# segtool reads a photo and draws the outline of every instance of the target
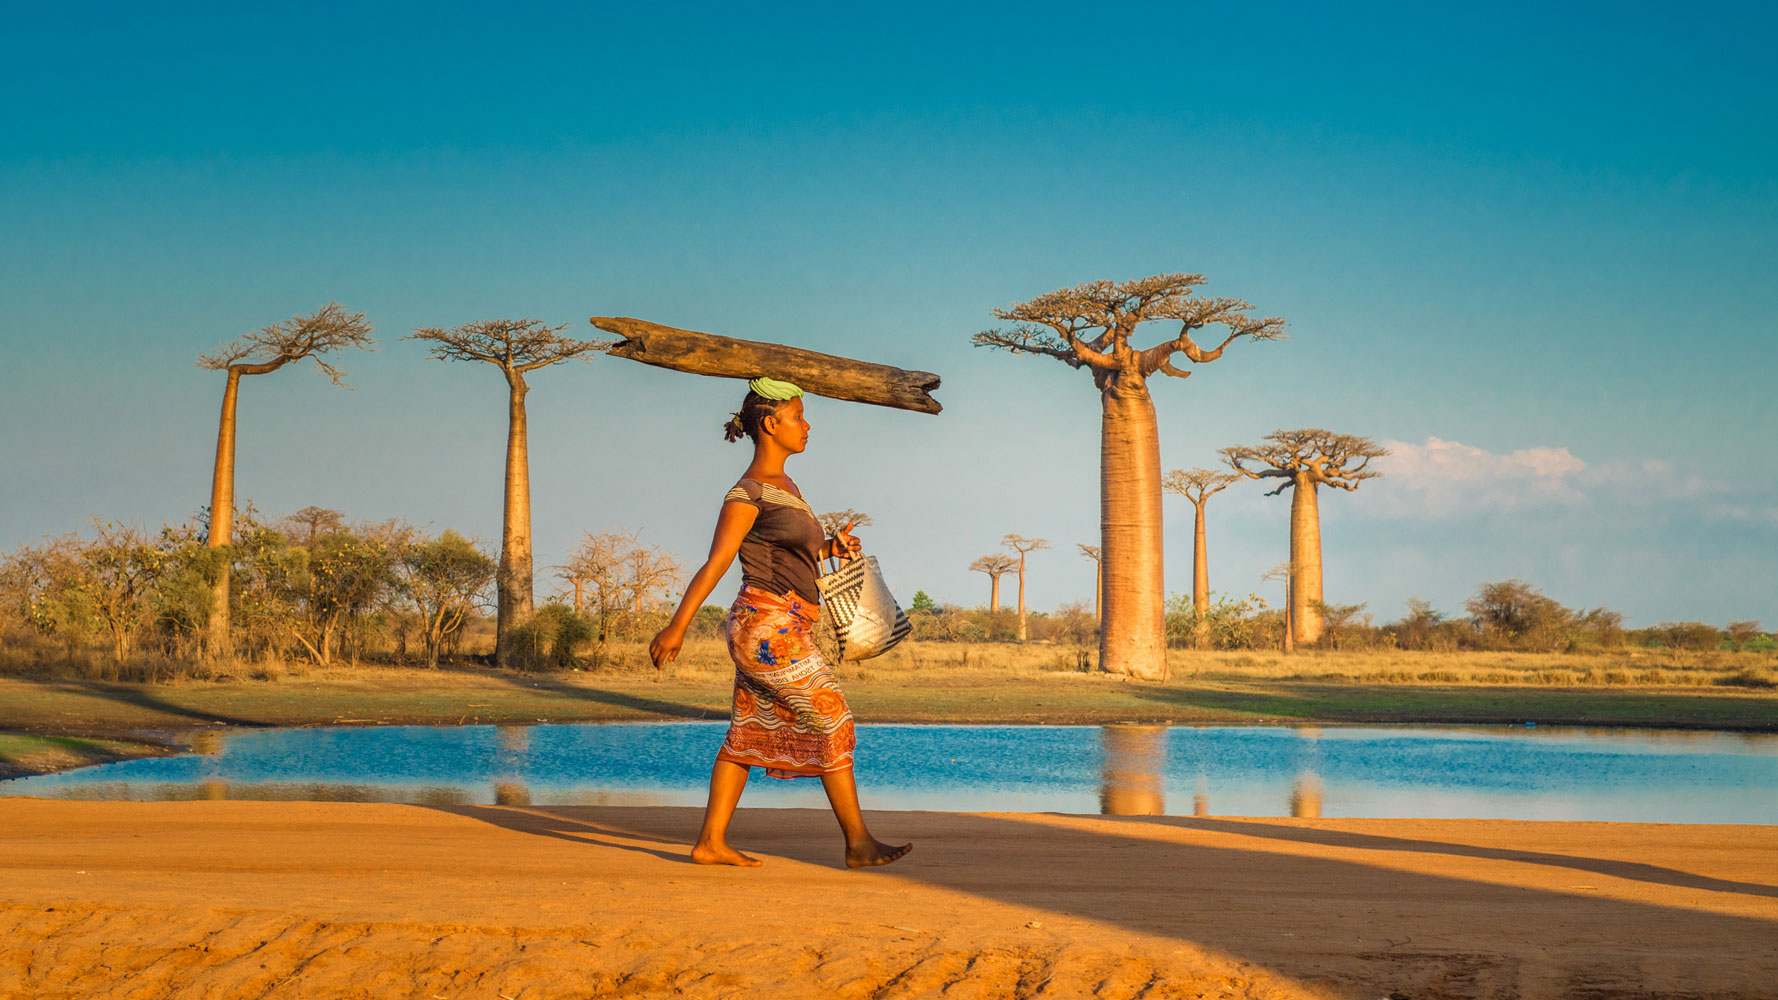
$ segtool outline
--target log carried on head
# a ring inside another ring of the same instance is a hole
[[[831,398],[937,414],[943,407],[929,394],[940,385],[939,375],[845,358],[792,347],[679,329],[628,317],[592,317],[591,325],[624,338],[608,349],[611,355],[688,373],[743,379],[769,377],[793,382],[807,392]]]

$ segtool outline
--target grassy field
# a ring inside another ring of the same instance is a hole
[[[1125,681],[1091,672],[1090,652],[1071,647],[911,643],[878,660],[842,666],[840,676],[858,717],[867,722],[1100,724],[1117,722],[1350,724],[1365,723],[1524,723],[1778,731],[1778,688],[1770,655],[1625,651],[1610,654],[1416,653],[1321,652],[1292,655],[1174,651],[1165,683]],[[505,723],[725,718],[732,670],[720,642],[689,642],[681,662],[657,675],[640,645],[618,647],[598,670],[521,674],[462,666],[436,670],[380,666],[317,668],[257,665],[230,676],[149,685],[50,675],[0,677],[0,773],[27,773],[159,751],[165,734],[197,727]]]

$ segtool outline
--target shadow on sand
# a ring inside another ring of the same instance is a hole
[[[517,806],[433,805],[424,808],[476,820],[514,832],[567,841],[582,846],[601,846],[648,855],[675,863],[691,864],[688,845],[682,848],[681,841],[658,835],[639,832],[573,815],[572,810],[516,807]],[[667,849],[660,850],[625,842],[637,840],[657,844]]]
[[[1698,900],[1671,896],[1674,888],[1772,898],[1775,886],[1718,879],[1627,861],[1347,833],[1308,826],[1183,817],[1019,817],[907,812],[874,814],[878,835],[918,844],[910,859],[863,877],[889,877],[1205,946],[1301,980],[1415,996],[1655,996],[1654,981],[1687,983],[1676,995],[1762,995],[1758,984],[1778,981],[1778,906],[1748,917],[1701,909]],[[522,833],[582,844],[610,846],[685,865],[699,812],[682,808],[635,809],[455,807],[442,810]],[[732,843],[769,861],[762,872],[733,872],[719,876],[762,879],[760,891],[772,891],[772,857],[836,869],[842,845],[824,810],[741,809],[732,828]],[[1538,875],[1514,876],[1514,864],[1562,867],[1670,887],[1660,902],[1622,899],[1536,885]],[[1353,850],[1447,855],[1450,873],[1416,872],[1351,858]],[[1269,849],[1264,841],[1315,844],[1340,849],[1345,857],[1306,856]],[[1255,846],[1228,846],[1227,833],[1254,839]],[[1092,866],[1070,863],[1085,856],[1101,860]],[[1627,933],[1641,943],[1626,950]],[[935,911],[936,928],[949,918]]]

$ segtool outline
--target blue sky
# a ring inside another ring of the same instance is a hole
[[[417,5],[141,8],[87,4],[13,12],[0,50],[0,316],[0,546],[81,528],[89,515],[159,524],[206,503],[221,379],[190,362],[234,335],[335,299],[372,318],[382,349],[345,361],[354,391],[290,370],[244,385],[238,493],[273,514],[312,504],[498,538],[504,405],[496,372],[426,361],[410,330],[518,314],[586,327],[588,315],[626,315],[940,372],[939,418],[815,400],[812,448],[790,468],[817,507],[870,510],[878,524],[865,538],[899,591],[979,603],[987,582],[964,568],[1008,532],[1049,538],[1057,549],[1032,557],[1031,599],[1039,608],[1091,596],[1091,568],[1073,545],[1097,540],[1097,402],[1087,377],[1054,362],[970,348],[993,308],[1079,281],[1188,270],[1290,322],[1291,341],[1240,345],[1187,381],[1158,384],[1164,468],[1213,464],[1216,450],[1282,427],[1320,426],[1399,443],[1385,479],[1323,498],[1328,598],[1394,618],[1411,595],[1453,612],[1481,580],[1524,577],[1568,605],[1615,607],[1636,621],[1778,617],[1778,472],[1761,459],[1778,433],[1772,388],[1778,369],[1778,78],[1765,55],[1776,17],[1763,5],[1527,5],[1451,11],[1420,5],[780,8]],[[531,398],[534,510],[541,580],[581,532],[633,528],[690,562],[703,555],[716,504],[747,458],[716,435],[738,387],[606,359],[538,373]],[[1284,556],[1286,501],[1240,485],[1211,501],[1212,587],[1244,595]],[[1189,505],[1168,498],[1168,586],[1189,587]]]

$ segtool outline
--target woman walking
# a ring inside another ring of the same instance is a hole
[[[691,580],[671,621],[649,644],[657,670],[677,656],[692,617],[739,554],[744,582],[726,620],[727,644],[736,668],[731,724],[712,769],[707,810],[692,857],[697,863],[757,866],[763,863],[728,846],[725,834],[752,767],[761,766],[774,778],[819,777],[844,835],[846,865],[855,868],[889,864],[910,852],[912,844],[895,847],[876,840],[867,829],[859,807],[853,771],[854,727],[851,712],[810,632],[818,616],[816,582],[820,560],[830,556],[850,560],[862,551],[847,525],[828,538],[795,484],[783,471],[786,459],[805,450],[809,431],[800,387],[771,379],[754,379],[738,413],[724,426],[727,441],[752,438],[755,454],[743,476],[724,497],[708,559]]]

